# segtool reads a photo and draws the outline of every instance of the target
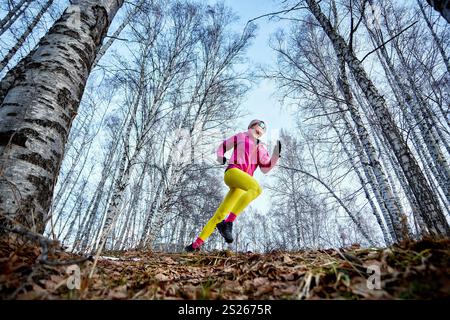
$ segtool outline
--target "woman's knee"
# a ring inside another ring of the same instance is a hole
[[[258,185],[260,184],[257,184],[251,188],[248,192],[249,192],[254,196],[252,197],[257,198],[262,192],[262,188]]]
[[[261,186],[259,185],[257,185],[257,196],[261,195],[263,191]]]

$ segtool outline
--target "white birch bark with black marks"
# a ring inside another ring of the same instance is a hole
[[[114,166],[111,166],[111,163],[114,163],[114,157],[119,144],[115,141],[111,141],[110,147],[103,163],[100,180],[97,186],[86,211],[80,227],[75,237],[73,248],[74,250],[85,251],[90,238],[92,229],[94,228],[96,215],[98,214],[100,204],[103,197],[107,182],[108,177],[115,177],[117,170],[114,170]]]
[[[361,115],[355,104],[346,73],[345,63],[339,55],[338,56],[340,73],[339,74],[340,80],[339,86],[344,96],[346,105],[354,123],[357,131],[360,142],[367,156],[369,163],[368,163],[375,176],[384,203],[388,211],[390,219],[392,222],[395,234],[394,240],[400,241],[403,240],[403,234],[400,221],[400,216],[403,214],[399,204],[396,200],[392,189],[387,179],[387,175],[380,161],[369,133],[363,122]]]
[[[139,241],[138,248],[145,248],[146,246],[147,240],[149,236],[155,213],[156,209],[159,205],[160,198],[162,193],[161,191],[164,186],[164,179],[162,175],[153,193],[153,196],[151,200],[146,202],[150,204],[145,208],[145,215],[143,227]]]
[[[432,176],[435,177],[437,181],[442,181],[442,176],[437,170],[424,142],[423,131],[420,131],[421,135],[416,132],[417,123],[422,122],[421,118],[417,116],[417,113],[413,113],[414,106],[412,104],[413,99],[407,90],[400,76],[394,67],[394,65],[386,50],[385,46],[381,46],[377,53],[379,59],[381,63],[393,93],[400,108],[403,116],[407,124],[409,124],[409,134],[412,138],[413,144],[423,166],[426,171],[431,171],[432,175],[427,172],[426,176],[430,184],[433,185]],[[376,46],[382,45],[376,34],[369,28],[367,28],[371,37],[371,39]],[[447,199],[441,200],[445,203],[448,203],[448,196]],[[438,189],[437,193],[441,199],[442,197]]]
[[[3,78],[0,84],[0,164],[3,174],[0,181],[0,211],[18,220],[40,233],[44,231],[44,222],[50,208],[52,195],[60,167],[67,139],[73,120],[77,113],[81,98],[97,51],[117,11],[123,5],[123,0],[107,0],[103,1],[81,0],[78,5],[69,7],[41,40],[35,49],[31,52]]]
[[[115,183],[119,174],[120,163],[119,158],[115,164],[115,169],[114,167],[112,178],[108,187],[103,201],[103,194],[101,197],[102,201],[98,210],[94,216],[93,214],[93,225],[95,228],[90,232],[93,232],[92,237],[86,238],[85,242],[89,244],[84,251],[89,252],[97,248],[101,237],[107,238],[108,234],[103,233],[103,228],[107,215],[108,205],[112,198],[113,193],[115,189]],[[100,207],[104,204],[104,207]]]
[[[343,92],[347,109],[350,114],[357,129],[356,134],[347,116],[346,111],[342,106],[340,102],[337,102],[337,108],[339,111],[339,117],[343,120],[347,133],[350,137],[354,147],[358,154],[366,177],[384,217],[391,238],[395,241],[401,233],[399,226],[394,224],[399,223],[399,218],[395,219],[401,212],[397,204],[393,198],[393,193],[388,184],[386,178],[386,174],[381,165],[370,138],[358,110],[354,104],[353,97],[345,72],[346,72],[341,61],[340,66],[340,88]],[[373,213],[381,229],[386,245],[392,242],[389,237],[382,220],[375,207],[366,187],[363,179],[340,135],[338,130],[334,125],[328,114],[327,117],[331,125],[337,134],[343,147],[351,162],[365,191],[365,195],[373,209]],[[331,84],[333,83],[327,73],[323,72],[322,74],[327,80]],[[338,99],[334,85],[330,85],[334,96]],[[325,71],[326,66],[320,58],[321,66]],[[326,108],[322,103],[322,110],[327,114]],[[317,89],[314,87],[314,91],[320,100]]]
[[[132,191],[131,200],[129,205],[126,211],[126,218],[118,237],[118,241],[114,245],[116,250],[125,249],[125,243],[126,237],[125,235],[129,233],[130,229],[130,220],[132,216],[135,216],[142,192],[142,189],[145,176],[145,172],[147,169],[148,161],[145,161],[144,165],[141,171],[140,170],[140,175],[138,181],[134,186]]]
[[[448,73],[449,72],[450,74],[450,61],[448,56],[443,47],[442,42],[442,41],[438,36],[434,30],[433,25],[432,25],[429,17],[428,17],[422,4],[422,0],[417,0],[418,5],[425,21],[427,25],[434,40],[436,47],[437,47],[446,67]]]
[[[416,200],[410,189],[405,177],[399,165],[391,151],[391,150],[384,148],[388,159],[393,169],[397,179],[399,182],[405,196],[409,203],[413,217],[415,222],[418,222],[419,226],[418,225],[419,236],[424,237],[428,235],[428,231],[427,230],[426,225],[423,220],[419,213],[418,209],[418,205]],[[388,144],[382,134],[377,130],[376,133],[377,139],[383,142],[379,145],[387,146]]]
[[[446,212],[450,212],[450,204],[444,194],[442,194],[442,189],[434,183],[436,180],[432,178],[438,175],[434,166],[432,165],[428,166],[427,164],[431,164],[433,162],[430,158],[428,153],[420,147],[416,141],[414,141],[413,144],[423,165],[424,171],[427,177],[431,187],[438,196],[441,201],[442,206],[445,208]]]
[[[375,198],[380,209],[387,227],[390,237],[390,239],[385,234],[384,239],[388,238],[390,240],[386,244],[389,244],[397,238],[393,222],[384,198],[381,192],[381,188],[379,186],[372,167],[368,158],[357,135],[354,131],[350,124],[350,122],[344,114],[342,118],[344,122],[347,132],[350,136],[354,146],[357,151],[361,162],[364,174],[371,188],[372,192],[375,196]],[[377,215],[376,217],[378,222],[383,230],[383,224]]]
[[[428,4],[432,6],[435,10],[439,12],[444,19],[449,23],[450,23],[450,1],[446,0],[426,0]]]
[[[25,11],[29,6],[32,2],[32,0],[21,0],[17,5],[13,7],[11,11],[9,11],[7,15],[1,20],[0,25],[0,36],[4,34],[14,23]]]
[[[433,115],[430,110],[430,107],[423,97],[419,89],[415,83],[414,77],[411,72],[411,68],[408,64],[401,49],[396,41],[393,41],[393,45],[398,56],[402,67],[404,71],[413,95],[409,94],[406,85],[401,83],[402,90],[405,95],[405,100],[411,107],[411,111],[418,126],[426,147],[432,159],[438,173],[438,180],[449,202],[450,200],[450,168],[446,158],[443,153],[439,144],[439,138],[434,131],[439,129],[434,120]],[[390,36],[394,36],[394,31],[386,24]],[[383,39],[380,30],[379,34],[381,42]]]
[[[411,237],[413,236],[411,228],[408,222],[406,213],[399,197],[400,193],[396,186],[396,181],[390,172],[396,171],[393,165],[389,168],[389,163],[386,161],[382,147],[380,143],[379,144],[380,139],[378,137],[376,132],[374,135],[374,140],[380,155],[380,161],[384,164],[384,168],[386,168],[386,173],[388,181],[392,189],[395,200],[399,205],[401,211],[401,215],[399,220],[401,229],[404,237]],[[390,152],[387,149],[386,152]],[[416,212],[417,214],[417,207]],[[387,145],[389,144],[384,144]]]
[[[112,223],[119,214],[118,210],[122,204],[122,199],[129,181],[130,176],[137,156],[140,154],[138,149],[134,150],[132,154],[130,152],[130,136],[134,122],[135,122],[137,110],[141,102],[142,96],[144,72],[142,67],[140,74],[141,81],[137,92],[131,107],[129,120],[126,129],[122,135],[122,139],[124,143],[121,154],[118,174],[115,179],[114,186],[114,190],[110,201],[107,208],[105,222],[102,228],[100,242],[101,244],[106,239]]]
[[[421,90],[417,87],[415,78],[412,72],[411,66],[409,66],[402,50],[399,46],[398,41],[393,41],[392,43],[401,65],[402,69],[406,75],[407,84],[399,77],[395,78],[399,81],[399,85],[405,98],[405,102],[409,105],[413,116],[418,126],[425,145],[432,159],[438,174],[437,179],[443,190],[447,198],[450,199],[450,170],[449,165],[440,147],[440,135],[442,138],[439,127],[435,121],[434,115],[422,94]],[[395,37],[395,33],[388,18],[388,14],[385,7],[383,11],[385,19],[385,25],[391,37]],[[384,42],[383,34],[379,26],[371,34],[375,39],[378,45]],[[386,51],[383,45],[382,52]]]
[[[112,45],[116,39],[120,36],[121,33],[130,22],[131,20],[140,9],[142,5],[147,1],[145,0],[140,0],[137,4],[133,4],[134,8],[126,17],[122,22],[115,32],[110,36],[107,42],[102,45],[98,51],[95,59],[93,64],[93,68],[95,68],[101,59]]]
[[[20,49],[22,47],[26,40],[33,31],[36,26],[40,21],[42,17],[47,11],[53,3],[53,0],[48,0],[43,6],[36,16],[34,17],[32,21],[27,27],[21,36],[17,39],[16,43],[7,53],[0,62],[0,73],[6,67],[13,57]]]
[[[342,135],[338,128],[334,124],[334,122],[328,114],[327,116],[331,126],[337,135],[343,149],[350,162],[351,166],[355,172],[362,187],[364,191],[365,198],[366,198],[372,210],[372,214],[374,215],[379,226],[382,232],[383,238],[386,245],[392,244],[390,238],[380,214],[372,198],[371,193],[366,185],[372,185],[373,182],[366,181],[363,177],[357,165],[351,152],[347,147],[346,143],[343,139]],[[358,142],[354,147],[358,151],[357,153],[362,163],[365,156],[363,149],[362,151]],[[353,129],[349,127],[348,120],[344,119],[346,123],[346,127],[347,131]],[[355,134],[351,131],[352,140],[356,139]],[[384,204],[382,202],[379,206],[384,208]],[[393,228],[391,225],[391,229],[393,233]],[[373,186],[371,190],[374,190]]]
[[[375,115],[385,135],[399,162],[419,205],[420,213],[427,225],[431,236],[438,238],[446,237],[450,235],[450,228],[443,213],[435,194],[429,185],[422,171],[403,138],[390,113],[387,108],[385,99],[384,99],[367,75],[361,63],[356,57],[354,53],[348,46],[344,40],[331,25],[328,19],[322,12],[315,0],[306,0],[308,7],[326,33],[335,48],[337,55],[344,59],[372,107]]]

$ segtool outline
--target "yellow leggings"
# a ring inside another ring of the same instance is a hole
[[[238,168],[231,168],[225,172],[224,181],[230,189],[223,201],[216,211],[214,215],[207,223],[199,236],[204,242],[213,232],[217,224],[223,220],[228,213],[232,212],[237,216],[255,199],[262,193],[262,189],[256,179]]]

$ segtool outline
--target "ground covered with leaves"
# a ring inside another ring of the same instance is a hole
[[[103,253],[100,257],[76,264],[80,267],[80,288],[68,289],[68,279],[77,285],[69,275],[74,269],[69,260],[80,258],[63,251],[55,251],[46,256],[46,262],[42,263],[42,248],[29,242],[24,243],[0,241],[0,299],[287,299],[425,299],[446,298],[450,297],[450,240],[436,241],[410,242],[388,248],[368,249],[355,246],[349,248],[294,252],[273,252],[265,254],[251,253],[235,253],[228,251],[189,253],[166,253],[135,251]],[[380,269],[381,289],[376,287],[376,269]],[[368,280],[375,288],[371,289]]]

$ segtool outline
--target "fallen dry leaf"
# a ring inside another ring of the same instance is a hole
[[[155,279],[159,281],[165,281],[169,280],[169,277],[161,273],[159,273],[155,275]]]
[[[351,248],[301,251],[297,252],[273,252],[265,254],[220,252],[180,253],[150,253],[145,251],[105,252],[103,256],[117,258],[99,260],[92,277],[88,278],[93,266],[91,262],[80,263],[82,290],[67,290],[66,266],[52,268],[36,264],[38,250],[32,246],[16,246],[0,241],[0,256],[12,259],[0,259],[0,270],[4,271],[0,276],[0,299],[8,299],[18,288],[22,288],[14,298],[19,299],[234,299],[238,300],[257,299],[394,299],[402,298],[419,299],[450,298],[450,241],[409,243],[380,249]],[[379,265],[381,270],[381,290],[368,290],[365,268],[370,265]],[[51,259],[68,259],[75,256],[65,253]]]
[[[127,285],[124,285],[114,288],[109,292],[108,297],[110,299],[126,299],[128,296]]]
[[[284,263],[288,264],[293,262],[293,260],[287,255],[283,255],[283,263]]]

